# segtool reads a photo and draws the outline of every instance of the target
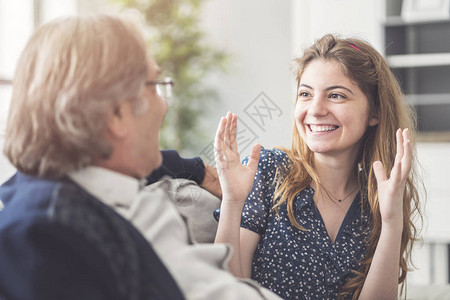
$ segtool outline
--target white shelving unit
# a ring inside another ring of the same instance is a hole
[[[410,290],[419,295],[416,299],[432,299],[427,297],[433,292],[442,290],[435,286],[440,285],[448,287],[449,277],[449,249],[450,237],[447,224],[450,205],[447,199],[450,191],[448,183],[447,168],[450,164],[449,155],[450,143],[450,19],[432,18],[417,20],[406,20],[401,17],[402,0],[385,0],[386,15],[382,25],[384,32],[384,47],[387,60],[399,80],[406,95],[408,102],[416,108],[418,116],[420,134],[417,154],[423,173],[425,186],[427,194],[427,201],[422,203],[425,215],[425,222],[423,232],[424,243],[422,247],[417,246],[413,254],[413,258],[418,269],[408,275],[409,279],[408,285],[413,286]]]
[[[415,54],[395,55],[391,55],[387,57],[388,62],[391,67],[396,68],[411,68],[424,67],[443,66],[450,65],[450,53],[431,53],[429,54]]]
[[[402,0],[386,0],[386,16],[384,24],[384,41],[386,58],[400,82],[409,102],[416,107],[419,124],[419,130],[429,136],[433,133],[442,141],[450,141],[450,19],[436,18],[431,18],[416,20],[405,20],[401,15]]]

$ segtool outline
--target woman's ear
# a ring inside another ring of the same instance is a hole
[[[373,108],[369,110],[370,115],[369,116],[369,120],[368,125],[372,127],[373,126],[377,125],[379,122],[378,114],[378,110]]]
[[[371,116],[369,120],[369,126],[374,126],[378,124],[379,122],[379,120],[377,116]]]

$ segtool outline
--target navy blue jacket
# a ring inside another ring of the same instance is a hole
[[[151,184],[158,181],[162,177],[166,175],[175,178],[182,178],[189,179],[194,181],[199,185],[202,183],[205,176],[205,166],[202,159],[200,157],[188,158],[182,158],[176,150],[161,150],[162,157],[163,159],[161,167],[151,173],[147,178],[147,183]]]
[[[184,299],[179,288],[150,245],[136,228],[113,210],[69,180],[51,181],[18,173],[0,187],[0,198],[6,207],[0,212],[0,299],[93,299],[97,300],[130,299]]]

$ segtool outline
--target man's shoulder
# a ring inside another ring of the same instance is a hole
[[[18,189],[23,185],[18,183],[22,178],[15,178],[15,183],[9,181],[9,197],[16,193],[15,198],[11,198],[0,213],[0,250],[9,250],[0,252],[0,262],[9,261],[10,269],[19,268],[35,271],[34,265],[42,265],[41,273],[50,272],[53,277],[62,272],[61,264],[73,273],[80,274],[92,266],[91,276],[102,279],[108,285],[113,284],[118,294],[129,295],[140,293],[155,295],[161,293],[176,294],[178,288],[169,275],[157,256],[141,234],[126,220],[109,207],[74,183],[69,180],[43,180],[34,178],[21,182],[28,185],[25,192]],[[8,251],[11,249],[20,249],[22,259],[16,255],[17,251]],[[136,288],[142,281],[148,281],[148,285]],[[31,263],[26,266],[22,265],[28,259]],[[164,284],[161,279],[172,281]],[[5,272],[0,272],[0,281]],[[0,190],[5,191],[5,185]],[[60,256],[64,252],[64,257]]]
[[[20,173],[16,173],[13,177],[0,186],[0,198],[4,204],[4,210],[0,213],[4,216],[12,216],[18,213],[22,215],[25,214],[29,217],[34,214],[46,214],[50,216],[54,211],[55,206],[60,205],[65,205],[69,204],[79,206],[86,206],[87,204],[95,202],[95,198],[86,192],[68,179],[61,179],[55,180],[35,177]],[[72,201],[76,199],[80,199],[80,201]]]
[[[7,181],[0,186],[0,200],[4,203],[4,208],[0,213],[0,224],[4,221],[12,222],[17,219],[22,220],[26,220],[29,225],[33,220],[45,217],[52,204],[52,198],[56,190],[60,188],[62,182],[58,180],[52,180],[39,178],[23,174],[18,172]]]
[[[123,222],[118,214],[104,204],[99,200],[68,179],[62,179],[56,180],[39,178],[18,173],[0,187],[0,198],[4,203],[4,208],[0,213],[0,230],[5,234],[5,229],[20,225],[21,231],[26,232],[29,230],[39,230],[43,228],[46,230],[55,230],[91,236],[97,235],[92,228],[108,228],[110,222]]]

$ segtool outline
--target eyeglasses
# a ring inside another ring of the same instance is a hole
[[[170,99],[172,96],[172,92],[174,83],[171,77],[165,77],[165,78],[161,80],[152,81],[148,81],[144,84],[147,86],[151,85],[155,85],[156,86],[156,90],[158,95],[166,100]]]

